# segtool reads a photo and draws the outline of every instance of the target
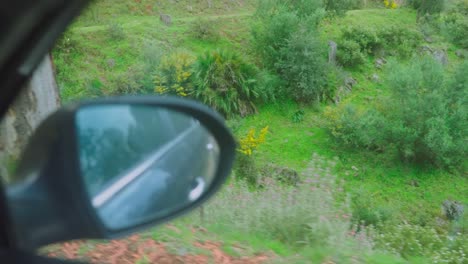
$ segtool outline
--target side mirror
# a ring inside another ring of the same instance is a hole
[[[225,181],[231,169],[235,151],[234,139],[224,124],[222,118],[206,107],[194,102],[176,98],[126,97],[96,101],[69,106],[56,112],[43,122],[31,139],[19,164],[14,182],[6,186],[6,194],[12,232],[10,236],[21,250],[31,250],[52,243],[74,239],[91,239],[114,238],[129,234],[137,230],[170,220],[195,208],[215,193]]]

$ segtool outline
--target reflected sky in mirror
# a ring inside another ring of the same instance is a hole
[[[165,217],[199,199],[212,183],[218,166],[219,146],[207,130],[196,120],[184,114],[164,109],[145,106],[111,105],[88,107],[80,110],[77,115],[77,131],[79,138],[80,164],[92,203],[107,226],[111,229],[121,229]]]

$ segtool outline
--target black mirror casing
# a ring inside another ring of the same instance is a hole
[[[204,105],[189,100],[167,97],[162,97],[140,96],[142,97],[123,97],[99,100],[76,104],[65,107],[56,112],[43,122],[32,137],[24,153],[17,170],[16,181],[6,187],[7,204],[9,211],[12,229],[10,235],[14,245],[23,250],[34,250],[47,244],[75,239],[112,239],[130,234],[138,230],[168,221],[195,208],[204,202],[216,192],[225,181],[230,172],[235,154],[235,142],[230,132],[224,124],[223,118]],[[82,175],[79,162],[78,140],[76,129],[76,115],[78,110],[91,106],[120,104],[131,105],[138,105],[163,108],[177,111],[197,119],[212,135],[220,146],[220,157],[214,181],[207,192],[202,195],[199,200],[167,216],[117,231],[106,228],[90,201]]]

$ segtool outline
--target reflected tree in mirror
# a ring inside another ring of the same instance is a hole
[[[88,106],[77,112],[77,132],[79,139],[79,152],[81,169],[90,200],[105,224],[110,229],[123,229],[169,216],[196,201],[208,190],[215,177],[219,159],[219,146],[213,137],[196,119],[176,111],[148,106],[114,105]]]

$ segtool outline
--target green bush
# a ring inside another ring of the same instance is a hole
[[[459,46],[463,48],[468,49],[468,0],[464,0],[456,3],[447,13],[442,16],[441,21],[441,31],[444,36],[450,41]]]
[[[267,17],[259,16],[259,21],[252,27],[253,46],[262,60],[263,65],[271,71],[278,72],[275,65],[280,57],[280,50],[286,46],[292,34],[299,29],[300,19],[295,13],[287,12],[287,8],[281,5],[279,5],[277,14],[265,15]],[[273,11],[268,12],[265,10],[260,10],[256,12],[265,12],[268,14]]]
[[[342,29],[342,34],[338,44],[337,58],[341,65],[349,67],[353,67],[363,63],[366,55],[379,56],[382,52],[387,52],[393,55],[397,55],[401,57],[408,57],[412,54],[414,50],[422,41],[422,36],[420,32],[397,26],[390,25],[378,29],[359,27],[349,27]]]
[[[413,53],[415,49],[421,42],[423,38],[419,31],[411,30],[407,28],[390,25],[390,26],[380,29],[378,33],[378,36],[382,43],[384,50],[392,52],[402,57],[409,57]]]
[[[359,44],[361,51],[368,54],[373,54],[377,51],[382,47],[382,42],[378,35],[378,31],[372,28],[360,27],[352,26],[350,27],[346,27],[342,32],[342,39],[346,40],[353,41]]]
[[[365,55],[362,51],[361,53],[361,48],[359,44],[356,42],[352,40],[344,40],[339,43],[337,50],[337,60],[340,64],[341,65],[347,67],[354,67],[361,64],[365,62]]]
[[[252,43],[260,58],[263,65],[268,71],[277,75],[276,83],[284,89],[275,89],[276,97],[287,95],[297,100],[309,102],[322,98],[326,91],[326,85],[324,70],[326,63],[316,36],[315,29],[324,14],[321,1],[310,1],[300,0],[287,2],[276,0],[264,0],[259,2],[256,14],[256,21],[252,29]]]
[[[184,97],[193,95],[193,86],[191,77],[192,75],[192,68],[195,58],[191,53],[184,51],[177,51],[164,56],[161,60],[158,66],[154,77],[155,91],[159,94],[165,94],[176,95]]]
[[[137,64],[130,67],[125,71],[116,73],[110,79],[109,88],[111,89],[110,93],[114,95],[133,94],[137,94],[142,93],[143,89],[141,81],[144,77],[143,65]]]
[[[259,71],[257,75],[257,87],[256,89],[259,96],[259,101],[263,103],[276,102],[280,99],[286,97],[284,89],[281,87],[284,87],[284,81],[277,75],[272,73],[265,69]]]
[[[301,30],[294,33],[288,41],[287,45],[280,50],[280,59],[277,63],[277,67],[281,77],[286,82],[287,88],[287,92],[294,100],[302,102],[309,102],[320,101],[329,97],[329,93],[327,83],[327,62],[323,54],[321,44],[315,32]]]
[[[122,40],[126,38],[126,34],[121,24],[115,22],[111,22],[107,27],[107,34],[110,40]]]
[[[339,15],[343,15],[348,10],[360,8],[363,4],[361,0],[324,0],[324,5],[326,10],[330,12],[333,12]]]
[[[352,219],[355,224],[360,224],[366,226],[372,225],[373,226],[377,226],[383,224],[392,218],[393,214],[393,209],[386,207],[380,207],[376,206],[373,202],[372,194],[362,190],[352,193],[351,201],[352,200],[351,206],[352,212]]]
[[[375,243],[377,248],[382,249],[409,259],[416,257],[425,257],[430,259],[435,263],[454,263],[452,264],[465,263],[468,259],[466,254],[468,251],[468,240],[466,236],[458,235],[451,237],[444,233],[440,234],[430,227],[424,227],[416,225],[406,224],[398,225],[383,225],[380,229],[380,234],[373,237]]]
[[[385,84],[390,88],[390,95],[376,102],[376,107],[369,110],[361,110],[354,107],[342,107],[337,110],[326,113],[331,121],[330,131],[336,138],[349,145],[379,151],[395,151],[402,160],[420,163],[428,163],[441,167],[456,167],[463,166],[463,157],[467,156],[468,148],[464,142],[468,133],[468,121],[466,117],[468,101],[468,79],[465,74],[468,70],[468,61],[461,65],[452,78],[448,78],[442,66],[431,58],[417,58],[411,62],[411,65],[391,64],[388,69],[389,73]]]
[[[163,57],[163,51],[159,45],[153,40],[148,40],[143,43],[140,55],[139,54],[140,59],[139,60],[142,65],[142,77],[139,81],[142,87],[142,92],[147,93],[154,93],[154,77],[157,73],[161,60]]]
[[[219,36],[218,32],[216,28],[216,24],[215,21],[211,20],[202,19],[198,19],[190,26],[190,31],[194,38],[203,40],[207,40],[216,41]]]
[[[382,45],[376,30],[367,28],[359,27],[347,27],[342,30],[342,34],[338,42],[337,55],[337,59],[339,63],[343,66],[348,67],[354,67],[364,63],[366,55],[370,54],[374,54],[381,49]]]
[[[381,113],[380,113],[374,109],[370,109],[366,111],[359,109],[353,105],[348,104],[343,106],[332,112],[327,112],[326,114],[331,122],[330,133],[342,143],[354,147],[359,147],[371,150],[380,151],[384,150],[386,147],[385,143],[386,133],[386,125],[385,120]]]
[[[246,181],[246,183],[250,185],[248,186],[254,186],[255,188],[258,184],[259,175],[259,171],[256,164],[255,159],[253,156],[246,155],[242,154],[238,154],[237,156],[236,154],[236,159],[234,164],[234,168],[235,174],[237,179],[241,179]]]
[[[446,0],[421,0],[419,4],[418,11],[419,14],[424,15],[429,14],[429,15],[441,13],[444,9],[446,4]]]
[[[244,116],[255,112],[254,100],[260,96],[257,89],[256,77],[258,73],[258,69],[253,65],[246,62],[236,53],[225,51],[212,51],[198,57],[194,64],[193,71],[192,80],[194,84],[193,96],[204,103],[209,105],[226,116],[239,115]]]

